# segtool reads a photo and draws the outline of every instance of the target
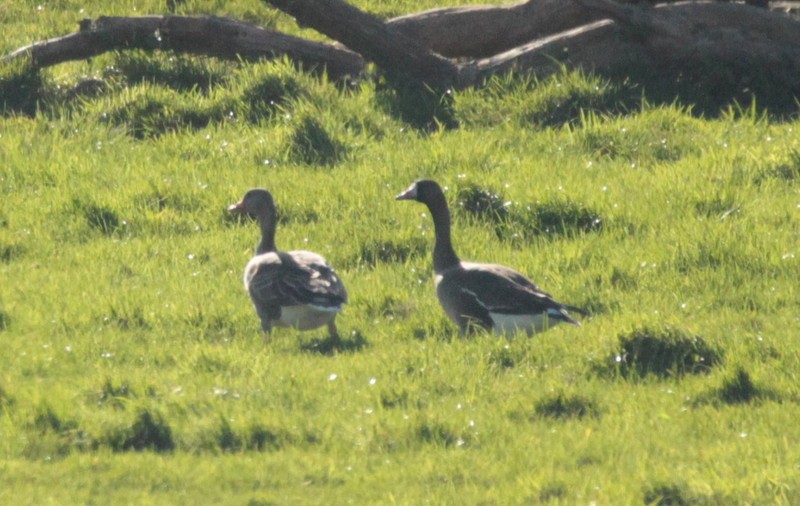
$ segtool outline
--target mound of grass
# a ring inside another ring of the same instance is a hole
[[[700,148],[694,140],[700,132],[699,124],[676,105],[670,107],[646,109],[634,126],[624,117],[605,118],[593,112],[584,114],[579,128],[571,127],[573,134],[572,141],[576,147],[594,159],[617,160],[628,162],[628,167],[634,169],[641,168],[642,162],[650,165],[667,162],[674,162],[697,153]]]
[[[131,89],[122,100],[116,99],[111,107],[101,113],[101,119],[113,125],[124,126],[130,135],[137,139],[146,139],[186,130],[190,131],[204,128],[214,121],[222,121],[229,117],[233,108],[224,102],[199,100],[159,86],[145,84]]]
[[[463,91],[457,94],[454,106],[456,119],[461,123],[478,127],[488,127],[509,123],[527,126],[546,127],[580,123],[586,111],[609,115],[620,114],[639,105],[640,93],[628,85],[618,85],[606,80],[577,71],[564,70],[560,73],[541,79],[512,73],[492,76],[483,87]]]
[[[458,189],[457,200],[458,206],[464,211],[477,219],[491,223],[498,224],[504,224],[509,218],[509,208],[510,202],[506,201],[500,193],[492,189],[483,188],[477,185],[472,184]]]
[[[116,54],[113,68],[116,74],[122,76],[131,85],[146,83],[158,84],[177,91],[184,91],[197,90],[207,93],[211,88],[225,84],[231,74],[230,70],[231,65],[209,59],[199,59],[169,52],[157,52],[129,51]]]
[[[452,91],[448,89],[438,89],[430,87],[421,87],[412,83],[391,80],[379,86],[376,96],[378,106],[393,117],[415,129],[425,132],[432,132],[441,129],[455,129],[459,124],[454,111],[454,100]]]
[[[263,74],[259,73],[255,75],[252,73],[241,76],[245,83],[245,87],[242,97],[247,105],[248,119],[254,123],[271,119],[275,115],[283,111],[291,101],[305,95],[305,90],[293,74],[286,72],[277,72],[273,74]]]
[[[682,376],[686,374],[695,374],[708,372],[712,368],[720,364],[722,360],[722,351],[707,344],[701,336],[694,336],[673,327],[666,326],[662,327],[645,327],[619,337],[619,349],[610,355],[606,363],[599,367],[601,371],[626,378],[643,378],[649,376],[661,378]]]
[[[481,222],[491,224],[500,239],[517,240],[521,238],[539,236],[571,236],[599,231],[603,226],[603,220],[597,212],[580,203],[567,198],[561,198],[533,204],[516,204],[509,201],[498,191],[472,184],[459,189],[457,197],[458,207],[469,216]]]

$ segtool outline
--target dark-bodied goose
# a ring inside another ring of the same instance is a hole
[[[441,187],[433,180],[420,180],[415,182],[404,192],[396,197],[397,200],[416,200],[427,206],[433,218],[435,231],[435,242],[433,258],[437,296],[448,317],[458,325],[463,334],[473,326],[479,326],[498,334],[511,334],[522,329],[529,334],[535,333],[561,322],[581,325],[566,312],[572,310],[585,315],[584,310],[559,303],[519,272],[502,265],[462,262],[453,249],[450,231],[450,213]]]
[[[261,229],[262,237],[254,256],[248,263],[244,272],[244,284],[251,297],[264,331],[269,333],[274,326],[295,328],[299,330],[308,330],[327,325],[332,339],[339,339],[335,318],[347,301],[347,295],[344,285],[323,257],[315,253],[300,250],[285,252],[278,251],[275,244],[275,232],[277,215],[272,195],[265,189],[250,189],[241,201],[230,206],[228,210],[235,213],[245,213],[257,219]]]

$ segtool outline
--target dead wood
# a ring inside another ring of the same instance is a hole
[[[311,27],[357,52],[375,63],[387,72],[400,74],[408,77],[433,83],[451,83],[456,81],[459,71],[458,66],[449,60],[433,52],[412,38],[392,28],[378,18],[340,0],[267,0],[270,4],[292,16],[302,25]]]
[[[694,79],[707,81],[716,72],[735,87],[746,89],[753,83],[764,82],[790,96],[800,96],[800,22],[784,14],[741,4],[700,0],[651,5],[647,0],[530,0],[507,6],[479,6],[436,9],[383,21],[340,0],[264,0],[295,18],[299,24],[317,29],[337,43],[314,42],[227,18],[170,16],[108,17],[82,21],[79,32],[23,47],[6,56],[4,61],[29,54],[35,66],[48,66],[65,61],[88,58],[110,50],[161,49],[233,59],[286,56],[308,68],[325,68],[333,78],[361,75],[368,60],[388,74],[431,85],[460,87],[478,85],[491,75],[516,70],[544,76],[563,68],[582,69],[609,76],[645,74],[665,83]]]
[[[529,0],[507,6],[485,5],[435,9],[388,19],[387,24],[431,50],[443,56],[479,58],[492,56],[527,43],[603,19],[601,13],[583,8],[575,2],[568,0]]]
[[[270,30],[248,23],[220,17],[144,16],[140,17],[101,17],[96,20],[81,20],[79,31],[68,35],[39,42],[18,49],[3,57],[5,61],[28,55],[36,67],[44,67],[70,61],[90,58],[109,51],[138,49],[149,50],[161,49],[231,59],[271,58],[284,55],[310,68],[325,66],[332,77],[361,74],[365,63],[360,55],[340,46],[312,41]]]

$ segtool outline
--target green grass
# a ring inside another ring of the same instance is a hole
[[[367,80],[348,88],[297,71],[287,62],[244,64],[139,53],[105,56],[32,74],[20,66],[3,67],[0,86],[0,268],[0,502],[5,503],[177,503],[284,504],[401,503],[532,504],[794,504],[800,501],[800,397],[797,334],[800,311],[800,145],[797,121],[778,121],[753,109],[732,108],[706,120],[680,105],[632,104],[627,86],[573,73],[539,81],[499,77],[485,88],[426,99],[427,111],[409,111],[408,96]],[[393,199],[417,177],[432,177],[448,188],[457,250],[466,259],[504,263],[527,273],[557,299],[592,310],[581,327],[563,326],[530,338],[460,337],[435,300],[431,270],[432,222],[423,207]],[[224,209],[255,185],[271,189],[281,212],[278,247],[318,251],[337,268],[352,297],[338,324],[347,344],[339,354],[327,350],[324,331],[277,330],[265,345],[240,276],[258,238],[255,224],[230,217]],[[113,12],[100,4],[64,4],[59,13],[21,2],[0,8],[7,51],[36,37],[61,35],[79,17]],[[285,28],[292,23],[255,2],[186,2],[186,12],[229,14]],[[66,91],[88,76],[103,77],[108,87],[96,96],[72,96]],[[382,4],[380,14],[391,15],[432,7],[427,2]],[[135,12],[154,12],[162,3],[141,4]],[[132,14],[132,6],[116,7],[113,13]]]

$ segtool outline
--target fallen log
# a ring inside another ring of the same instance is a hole
[[[91,58],[105,52],[136,49],[149,50],[170,50],[181,53],[199,54],[227,59],[253,59],[286,56],[310,69],[324,67],[332,77],[355,76],[363,72],[364,60],[360,55],[340,46],[308,40],[288,35],[248,23],[220,17],[152,16],[137,17],[101,17],[96,20],[85,19],[80,22],[79,31],[68,35],[39,42],[20,48],[3,57],[3,61],[29,56],[34,66],[45,67],[69,61]]]
[[[479,85],[489,76],[514,70],[544,76],[565,68],[580,69],[611,77],[626,75],[635,81],[645,75],[661,84],[695,80],[716,86],[714,80],[727,82],[722,94],[738,89],[746,91],[755,83],[781,94],[785,103],[800,95],[800,21],[787,15],[738,3],[703,1],[672,2],[653,6],[645,0],[530,0],[507,6],[479,6],[436,9],[394,18],[385,22],[340,0],[265,0],[294,17],[302,25],[312,27],[338,42],[330,43],[311,41],[227,18],[170,16],[108,17],[81,21],[80,32],[23,47],[2,58],[7,61],[28,54],[36,67],[95,56],[106,51],[134,49],[169,50],[233,59],[287,56],[306,68],[325,68],[333,79],[364,74],[367,61],[374,61],[383,72],[419,83],[458,87]]]

